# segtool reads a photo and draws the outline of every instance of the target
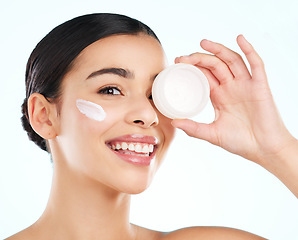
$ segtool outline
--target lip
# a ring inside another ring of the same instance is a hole
[[[139,166],[148,166],[152,163],[155,158],[155,156],[159,141],[156,137],[138,134],[131,134],[129,135],[125,135],[117,137],[107,141],[106,144],[111,151],[115,154],[122,160],[131,164]],[[112,142],[118,142],[139,143],[144,143],[151,144],[155,147],[154,148],[153,152],[148,156],[144,156],[136,154],[126,154],[114,150],[110,148]]]

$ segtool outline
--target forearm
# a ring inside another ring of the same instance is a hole
[[[279,152],[271,156],[269,156],[265,159],[263,167],[264,167],[282,181],[293,194],[298,198],[298,139],[293,138],[291,142]]]

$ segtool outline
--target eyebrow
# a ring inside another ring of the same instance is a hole
[[[129,79],[134,78],[134,76],[133,72],[130,71],[122,68],[116,68],[112,67],[114,68],[104,68],[94,72],[90,74],[87,78],[88,79],[98,76],[106,74],[112,74],[125,78]]]

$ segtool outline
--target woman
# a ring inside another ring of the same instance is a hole
[[[52,30],[36,47],[32,53],[28,62],[26,76],[26,98],[23,105],[23,125],[30,139],[43,149],[51,154],[54,171],[51,193],[45,211],[36,223],[8,239],[164,239],[262,239],[262,238],[240,230],[226,228],[198,227],[183,229],[170,233],[163,233],[143,228],[129,223],[129,211],[130,195],[144,191],[150,184],[174,135],[175,127],[181,128],[191,136],[203,139],[258,163],[281,179],[297,197],[297,162],[294,157],[298,155],[298,141],[287,131],[279,117],[268,86],[262,62],[251,46],[242,36],[238,36],[238,43],[251,65],[251,76],[240,56],[221,45],[205,40],[201,42],[201,47],[215,55],[209,55],[198,53],[176,59],[176,63],[185,62],[199,67],[207,75],[211,89],[211,98],[216,114],[215,121],[209,125],[196,123],[189,120],[170,120],[157,111],[151,99],[151,89],[153,80],[166,66],[166,60],[161,44],[150,28],[136,20],[124,16],[112,14],[92,14],[73,19]]]

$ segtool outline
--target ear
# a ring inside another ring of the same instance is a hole
[[[57,116],[56,112],[56,108],[53,106],[54,104],[49,102],[44,96],[38,93],[34,93],[29,97],[28,104],[28,111],[30,123],[35,132],[43,138],[46,139],[51,139],[56,137],[57,135],[53,124],[54,116]]]

